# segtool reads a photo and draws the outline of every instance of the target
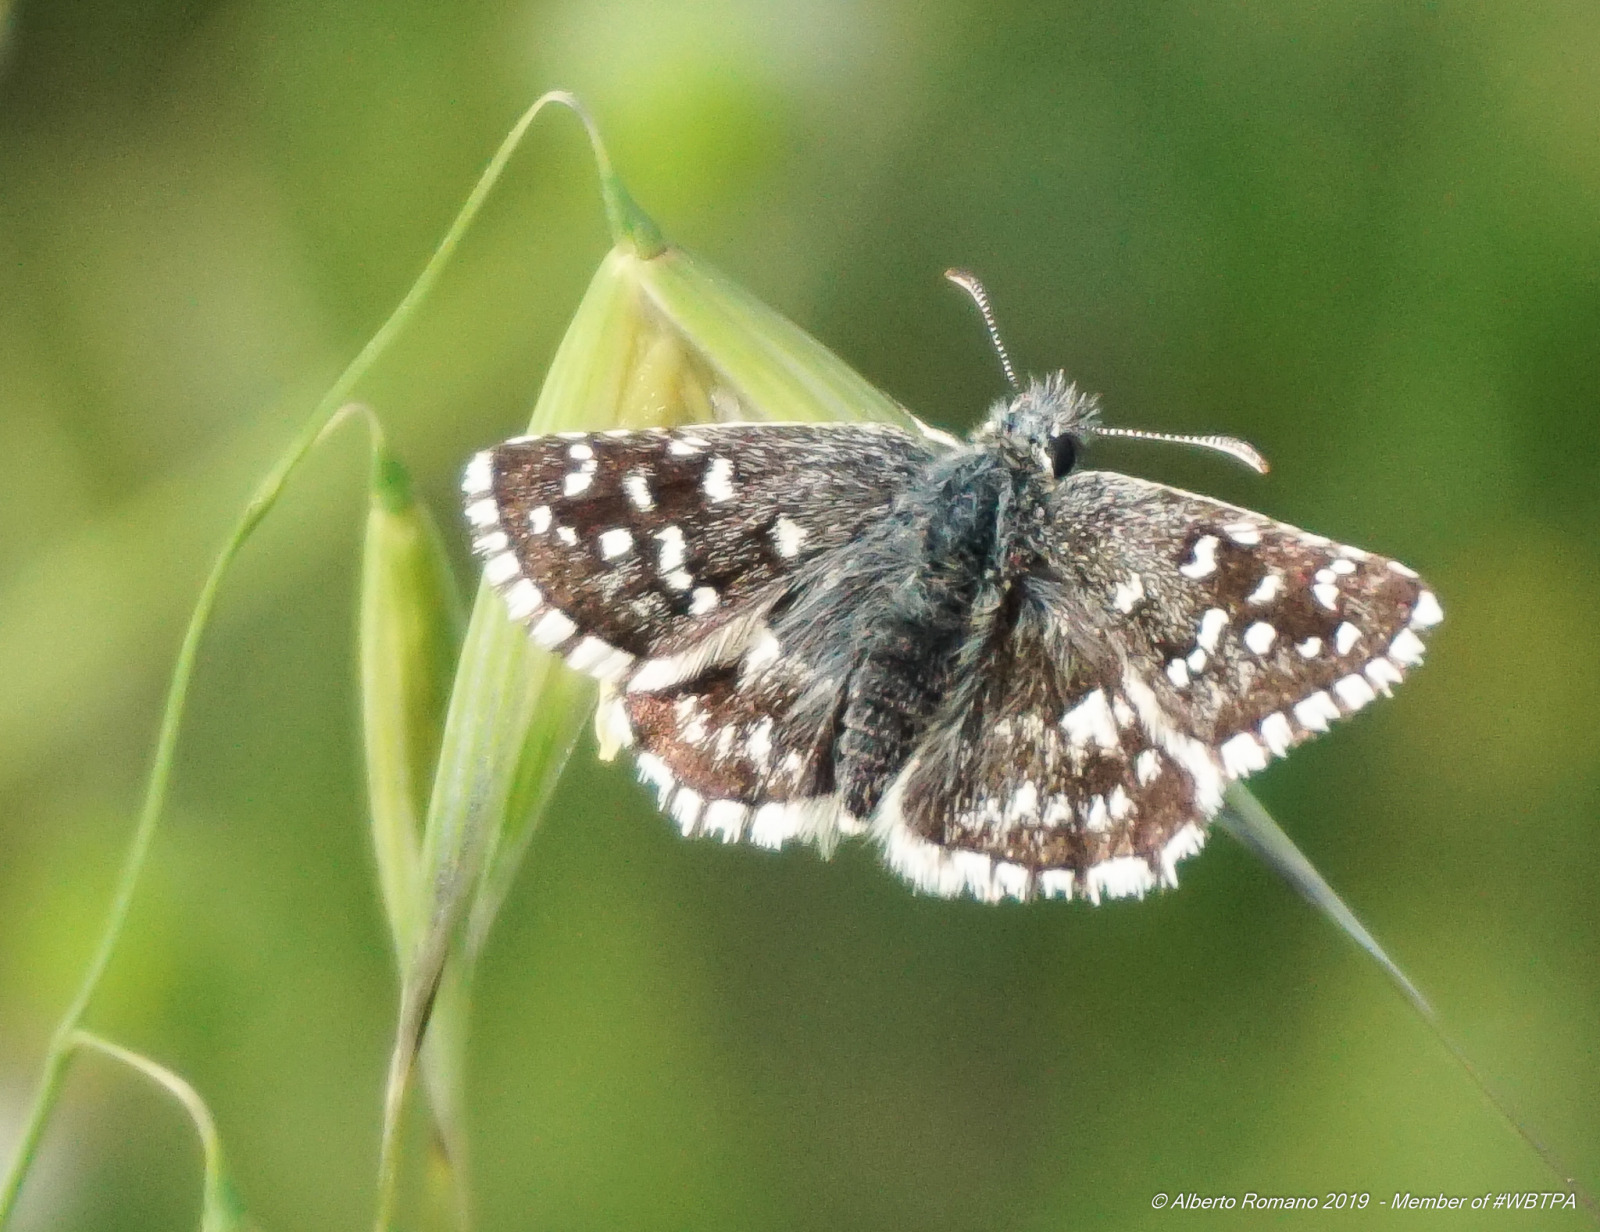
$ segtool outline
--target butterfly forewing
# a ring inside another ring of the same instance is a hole
[[[882,511],[928,458],[930,446],[891,426],[841,425],[705,425],[682,429],[517,438],[478,455],[468,467],[464,488],[477,551],[486,558],[485,574],[504,595],[513,618],[527,621],[535,639],[602,680],[613,680],[726,631],[729,637],[748,635],[751,622],[738,623],[774,581],[818,554],[847,542],[865,520]]]
[[[1058,493],[1051,567],[1065,586],[1080,594],[1083,619],[1100,622],[1137,679],[1131,700],[1146,713],[1146,724],[1205,744],[1228,779],[1242,777],[1391,689],[1423,656],[1422,636],[1442,615],[1433,594],[1403,565],[1239,508],[1151,482],[1102,471],[1076,475]]]

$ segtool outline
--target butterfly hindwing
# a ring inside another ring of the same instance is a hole
[[[1175,884],[1174,865],[1204,842],[1199,819],[1214,808],[1219,781],[1196,757],[1200,748],[1165,749],[1141,723],[1116,655],[1070,641],[1066,623],[1045,592],[1023,595],[994,630],[887,797],[873,826],[890,865],[920,889],[945,895],[966,893],[983,900],[1041,895],[1091,898],[1140,893],[1158,883]]]
[[[876,518],[845,546],[800,563],[728,625],[677,654],[658,656],[637,669],[605,704],[603,723],[625,743],[635,743],[643,775],[656,787],[663,807],[685,832],[776,847],[794,839],[814,841],[826,851],[840,834],[860,832],[862,819],[852,814],[836,779],[848,681],[856,667],[874,602],[906,574],[874,546],[892,519]]]

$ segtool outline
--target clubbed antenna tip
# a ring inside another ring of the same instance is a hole
[[[965,270],[953,268],[946,271],[944,275],[947,280],[960,287],[970,296],[978,308],[984,321],[991,341],[1009,385],[1014,392],[1019,390],[1020,386],[1010,359],[999,333],[986,291],[976,276]]]
[[[1267,474],[1270,468],[1266,459],[1248,442],[1232,437],[1217,435],[1196,436],[1164,433],[1126,428],[1098,428],[1094,435],[1122,437],[1187,445],[1214,450],[1233,458],[1261,474]]]

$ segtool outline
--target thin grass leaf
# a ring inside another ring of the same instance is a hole
[[[1227,806],[1217,819],[1217,824],[1280,875],[1294,890],[1368,954],[1457,1062],[1493,1109],[1599,1221],[1600,1202],[1576,1182],[1573,1174],[1487,1079],[1450,1032],[1423,993],[1388,954],[1248,789],[1237,782],[1228,791]]]
[[[191,1085],[175,1073],[144,1056],[86,1031],[76,1031],[72,1038],[73,1047],[100,1053],[130,1067],[162,1088],[183,1106],[195,1127],[203,1150],[204,1170],[200,1232],[249,1232],[256,1226],[249,1218],[229,1173],[219,1134],[209,1108]]]
[[[435,522],[415,499],[406,469],[381,440],[375,446],[363,559],[358,628],[362,719],[370,824],[381,895],[398,964],[405,971],[424,925],[418,881],[423,820],[437,764],[450,688],[465,626],[465,606]],[[423,1080],[434,1125],[435,1166],[430,1172],[443,1205],[454,1210],[456,1226],[464,1226],[467,1163],[463,1084],[467,996],[453,985],[437,1005],[435,1029],[423,1050]]]
[[[1227,792],[1227,806],[1216,821],[1218,828],[1231,835],[1286,881],[1304,899],[1366,952],[1379,966],[1418,1013],[1431,1023],[1436,1022],[1434,1010],[1413,982],[1391,958],[1244,784],[1234,783]]]
[[[364,546],[358,632],[363,737],[371,828],[382,896],[398,960],[407,962],[420,929],[417,882],[422,830],[442,737],[446,707],[465,625],[465,606],[435,522],[415,500],[405,468],[381,444],[376,448]]]

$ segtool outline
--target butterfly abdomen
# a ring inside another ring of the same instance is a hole
[[[847,810],[858,818],[869,817],[926,732],[942,704],[970,630],[974,601],[997,552],[997,518],[1012,477],[987,451],[973,451],[936,466],[921,489],[907,495],[911,514],[902,526],[904,570],[886,580],[873,602],[875,618],[863,624],[864,635],[850,680],[835,756],[835,773]]]

